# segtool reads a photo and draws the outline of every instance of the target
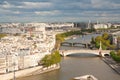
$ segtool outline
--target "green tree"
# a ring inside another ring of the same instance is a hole
[[[101,36],[97,36],[95,39],[95,42],[98,42],[102,41],[102,37]]]
[[[99,44],[101,40],[102,45],[102,49],[106,50],[107,49],[114,49],[115,47],[116,46],[112,45],[111,40],[111,35],[110,37],[108,33],[105,33],[101,36],[97,36],[95,39],[95,43],[94,43],[96,48],[99,48]],[[93,40],[92,41],[93,43]]]
[[[53,53],[45,56],[39,63],[40,64],[45,65],[43,66],[48,67],[54,64],[60,63],[61,59],[61,57],[59,53],[59,51],[54,51]]]
[[[98,42],[96,42],[95,45],[96,48],[99,48],[100,47],[100,43]]]
[[[105,41],[106,40],[109,38],[109,34],[107,33],[103,33],[102,37]]]
[[[116,53],[115,51],[111,51],[110,54],[113,59],[117,62],[120,62],[120,55],[119,57],[118,52]]]
[[[50,56],[48,55],[46,55],[41,61],[40,63],[44,65],[46,67],[50,66],[50,64],[49,60]]]
[[[120,50],[118,50],[117,53],[118,56],[120,56]]]
[[[102,49],[105,50],[107,49],[107,45],[106,47],[103,43],[102,45]]]
[[[55,64],[59,63],[61,61],[61,57],[59,53],[59,51],[56,51],[53,53],[54,55],[55,60],[54,58],[55,61]]]
[[[92,37],[91,42],[91,44],[95,44],[95,40],[94,37]]]
[[[56,36],[56,40],[62,42],[64,41],[64,37],[59,34],[57,35]]]

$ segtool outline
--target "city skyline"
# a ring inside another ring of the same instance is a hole
[[[86,21],[90,20],[92,21],[96,21],[96,20],[104,22],[115,21],[120,21],[119,16],[120,18],[120,1],[118,0],[83,0],[1,0],[0,3],[0,22],[73,22]]]

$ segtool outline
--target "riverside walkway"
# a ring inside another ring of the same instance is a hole
[[[120,75],[120,63],[118,63],[115,61],[110,57],[107,57],[103,58],[104,63],[105,62],[113,69]]]
[[[99,56],[99,50],[95,50],[85,49],[82,49],[78,50],[60,50],[60,54],[63,56],[65,56],[73,54],[82,54],[80,53],[84,54],[82,53],[87,54],[85,53],[90,54],[94,54]],[[109,56],[110,50],[103,50],[102,49],[101,54],[103,58],[105,54],[108,54]]]
[[[9,80],[13,79],[14,75],[16,79],[17,78],[28,76],[36,75],[48,72],[55,70],[60,68],[60,66],[58,63],[57,65],[53,65],[49,67],[38,66],[34,67],[21,70],[15,71],[15,74],[12,72],[4,74],[0,74],[0,80]]]

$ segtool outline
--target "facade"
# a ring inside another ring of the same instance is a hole
[[[82,23],[82,22],[81,23],[74,23],[74,26],[75,28],[85,29],[88,28],[88,23]],[[91,25],[91,24],[90,24]],[[91,26],[90,27],[91,27]]]
[[[8,27],[4,27],[0,29],[0,33],[9,33],[13,34],[18,33],[25,33],[18,28]]]
[[[106,24],[94,24],[93,27],[95,29],[106,29],[110,27]]]
[[[53,30],[57,31],[62,30],[66,30],[70,29],[74,27],[74,24],[72,23],[48,23],[46,27],[46,30]]]
[[[114,28],[120,28],[120,24],[113,24]]]
[[[118,39],[117,37],[117,48],[120,49],[120,35]]]
[[[5,73],[10,72],[14,70],[14,66],[16,71],[17,70],[18,70],[31,67],[37,66],[39,61],[47,54],[50,54],[54,47],[55,43],[55,34],[51,32],[46,32],[45,27],[44,25],[40,26],[42,25],[34,24],[33,26],[33,23],[28,25],[35,28],[30,31],[28,29],[28,31],[17,36],[11,35],[9,35],[5,37],[0,40],[0,73]],[[23,29],[25,29],[24,27]]]
[[[117,45],[117,37],[114,36],[113,39],[113,44]]]
[[[119,48],[120,50],[120,31],[118,31],[113,33],[112,32],[113,40],[113,44],[115,44],[118,50]]]

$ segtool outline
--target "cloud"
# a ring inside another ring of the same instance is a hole
[[[10,8],[15,7],[15,6],[6,1],[4,1],[2,5],[0,5],[2,8]]]
[[[109,9],[119,9],[120,8],[120,4],[110,0],[91,0],[92,7],[94,8],[98,8],[99,10],[99,8],[106,9],[106,8]]]
[[[16,7],[20,8],[24,8],[28,9],[37,8],[47,8],[52,7],[52,3],[50,2],[21,2],[21,5]]]
[[[81,16],[87,16],[91,17],[92,15],[93,19],[95,17],[109,17],[107,18],[112,17],[119,17],[120,16],[119,12],[117,13],[118,12],[114,13],[114,11],[83,11],[82,13],[81,11]]]
[[[20,14],[22,12],[18,11],[15,11],[11,13],[15,14]]]
[[[3,9],[0,9],[0,14],[7,15],[16,14],[20,14],[22,12],[15,10],[15,11]],[[4,17],[5,17],[5,16],[4,15]]]
[[[1,4],[0,5],[1,8],[5,8],[8,9],[9,8],[20,9],[18,8],[23,9],[33,9],[37,8],[35,9],[39,8],[43,8],[44,9],[52,7],[54,5],[50,2],[11,2],[11,3],[7,1],[3,1],[5,2],[1,2],[3,3]]]
[[[51,15],[57,15],[61,13],[61,12],[57,10],[52,10],[54,11],[39,11],[33,12],[38,15],[44,16],[48,15],[46,16]]]
[[[74,2],[70,3],[65,4],[67,5],[62,4],[69,9],[69,8],[74,7],[72,8],[82,9],[86,9],[91,7],[90,3],[78,2]]]
[[[33,20],[40,21],[61,21],[75,21],[88,20],[88,18],[95,20],[99,19],[103,20],[103,19],[107,20],[107,19],[112,21],[115,20],[119,20],[120,22],[120,19],[118,19],[120,16],[120,0],[5,0],[0,0],[0,17],[2,17],[2,20],[7,20],[8,22],[7,16],[12,17],[10,18],[14,17],[15,18],[11,20],[9,19],[11,21],[35,21]],[[27,20],[28,19],[30,20]]]
[[[0,14],[3,14],[11,12],[9,11],[11,10],[0,9]]]

